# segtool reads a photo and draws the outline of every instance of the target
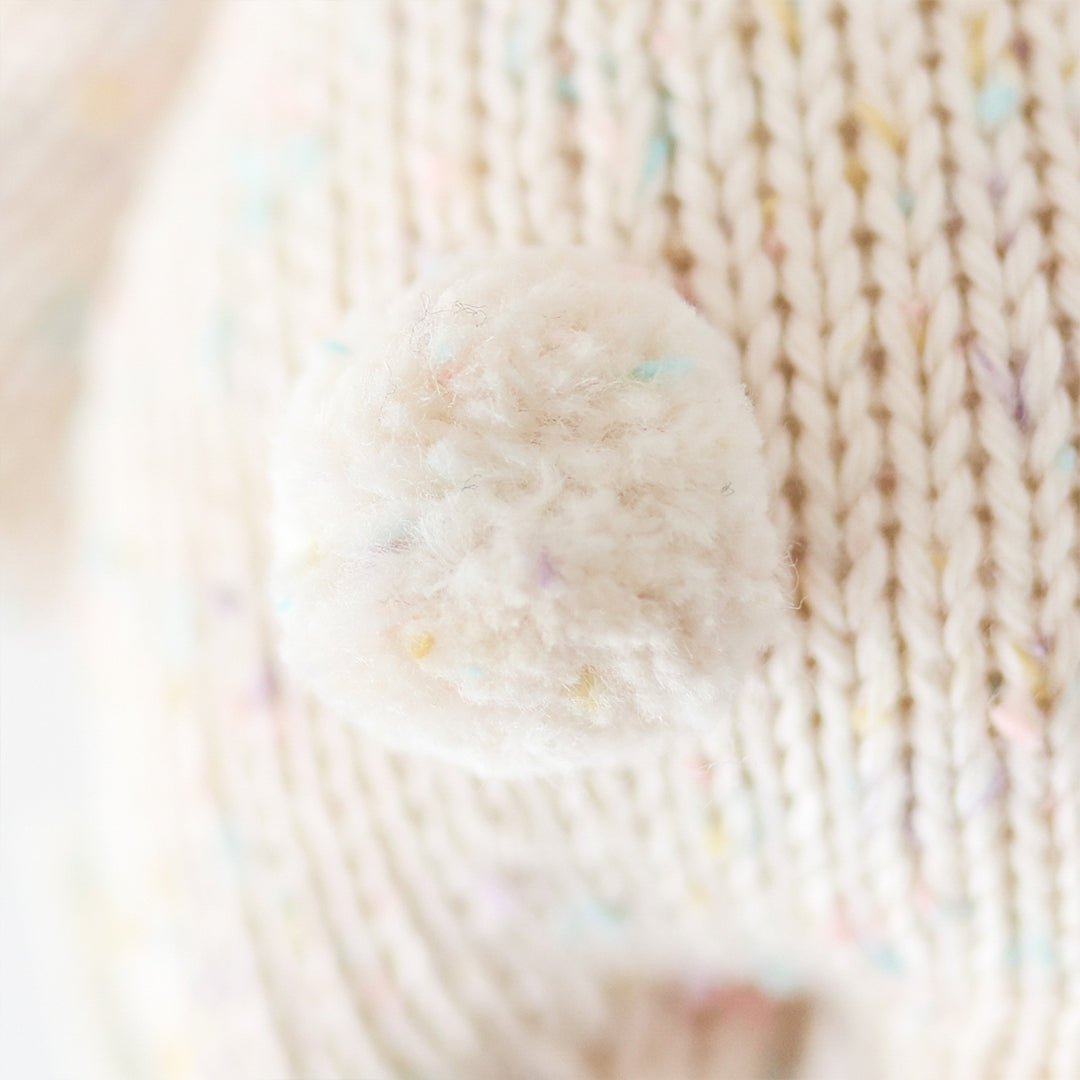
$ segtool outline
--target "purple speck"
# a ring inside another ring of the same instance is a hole
[[[542,549],[538,561],[538,579],[539,585],[543,588],[549,588],[555,581],[561,577],[546,548]]]
[[[222,613],[233,613],[240,605],[240,596],[237,590],[227,585],[218,585],[211,590],[211,597],[214,607]]]
[[[1007,408],[1012,419],[1023,431],[1030,427],[1031,416],[1021,390],[1019,379],[1015,377],[1012,372],[994,363],[977,344],[972,351],[972,357],[976,366],[982,373],[995,397]]]
[[[999,765],[989,784],[981,796],[975,801],[974,805],[966,809],[964,813],[970,813],[979,810],[1002,797],[1008,789],[1008,776],[1004,768]]]
[[[1027,407],[1026,401],[1023,395],[1018,380],[1014,392],[1014,402],[1012,414],[1013,421],[1025,432],[1030,428],[1031,420],[1030,412]]]
[[[268,707],[274,704],[280,693],[280,682],[277,674],[272,664],[264,663],[254,682],[252,690],[252,701],[255,707]]]

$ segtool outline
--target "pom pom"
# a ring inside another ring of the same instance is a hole
[[[731,348],[677,293],[638,270],[582,250],[527,250],[496,255],[464,256],[439,264],[383,315],[358,317],[300,376],[274,453],[274,590],[286,663],[321,701],[395,748],[430,751],[487,773],[528,773],[591,763],[617,764],[657,736],[708,726],[754,660],[783,604],[778,540],[767,518],[766,478],[758,433]]]

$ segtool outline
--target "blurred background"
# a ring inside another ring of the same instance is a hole
[[[81,830],[89,780],[87,695],[65,589],[70,559],[66,460],[67,434],[80,389],[80,355],[126,201],[153,141],[153,133],[172,104],[206,21],[207,0],[0,0],[0,676],[0,1076],[37,1080],[108,1075],[89,1006],[95,991],[77,958],[81,953],[71,898],[78,896],[85,837]]]

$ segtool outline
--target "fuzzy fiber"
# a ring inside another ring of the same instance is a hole
[[[437,263],[384,317],[356,316],[342,339],[326,343],[299,382],[284,423],[275,462],[276,599],[286,660],[318,698],[394,747],[430,750],[484,772],[518,773],[619,759],[663,733],[707,728],[764,642],[782,599],[778,581],[779,543],[770,524],[760,438],[733,354],[714,330],[674,291],[634,268],[579,249],[463,255]]]

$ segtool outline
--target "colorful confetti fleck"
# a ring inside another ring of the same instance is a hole
[[[903,961],[894,947],[886,943],[876,943],[866,948],[866,954],[871,963],[880,970],[889,975],[899,975],[903,973],[904,969]]]
[[[849,153],[846,160],[844,175],[847,180],[860,196],[863,192],[870,176],[856,155]]]
[[[1037,707],[1027,694],[1017,689],[1010,689],[1002,701],[990,708],[989,715],[991,723],[995,730],[1004,737],[1024,749],[1035,749],[1040,745],[1042,738],[1042,725]]]
[[[862,123],[872,132],[889,145],[894,151],[898,152],[902,150],[904,141],[899,129],[874,106],[864,99],[859,101],[856,107],[857,114]]]
[[[1013,649],[1024,675],[1027,686],[1036,704],[1045,707],[1050,699],[1049,671],[1045,662],[1046,652],[1041,644],[1035,646],[1032,652],[1014,644]]]
[[[508,30],[505,44],[504,67],[507,74],[513,81],[520,81],[525,71],[526,47],[526,33],[527,29],[524,18],[516,18]]]
[[[659,376],[680,375],[694,370],[695,365],[690,359],[683,357],[667,357],[645,361],[635,366],[631,372],[631,377],[637,381],[646,382],[651,381]]]
[[[537,580],[541,588],[548,588],[557,581],[561,579],[561,575],[546,548],[541,550],[537,563]]]
[[[665,131],[653,135],[646,146],[645,159],[642,171],[640,189],[643,190],[658,178],[668,163],[671,154],[672,144],[671,136]]]
[[[568,688],[568,693],[580,706],[588,711],[593,712],[599,709],[601,703],[595,693],[598,686],[598,679],[596,670],[587,665],[581,669],[580,676],[576,682]]]
[[[730,837],[722,820],[714,814],[709,820],[706,826],[706,847],[711,857],[718,858],[726,854],[730,848]]]
[[[574,938],[592,932],[598,931],[608,933],[617,930],[625,920],[626,914],[622,908],[609,902],[595,898],[589,898],[571,904],[564,913],[561,922],[561,929],[563,937]]]
[[[976,116],[981,127],[988,132],[994,132],[1012,113],[1016,107],[1018,99],[1017,88],[994,78],[985,83],[977,98],[976,107]]]
[[[433,634],[429,632],[423,632],[411,638],[408,644],[408,652],[411,657],[418,660],[422,659],[430,654],[435,644],[435,638]]]
[[[798,50],[800,46],[800,32],[798,6],[796,0],[769,0],[769,4],[792,50]]]

